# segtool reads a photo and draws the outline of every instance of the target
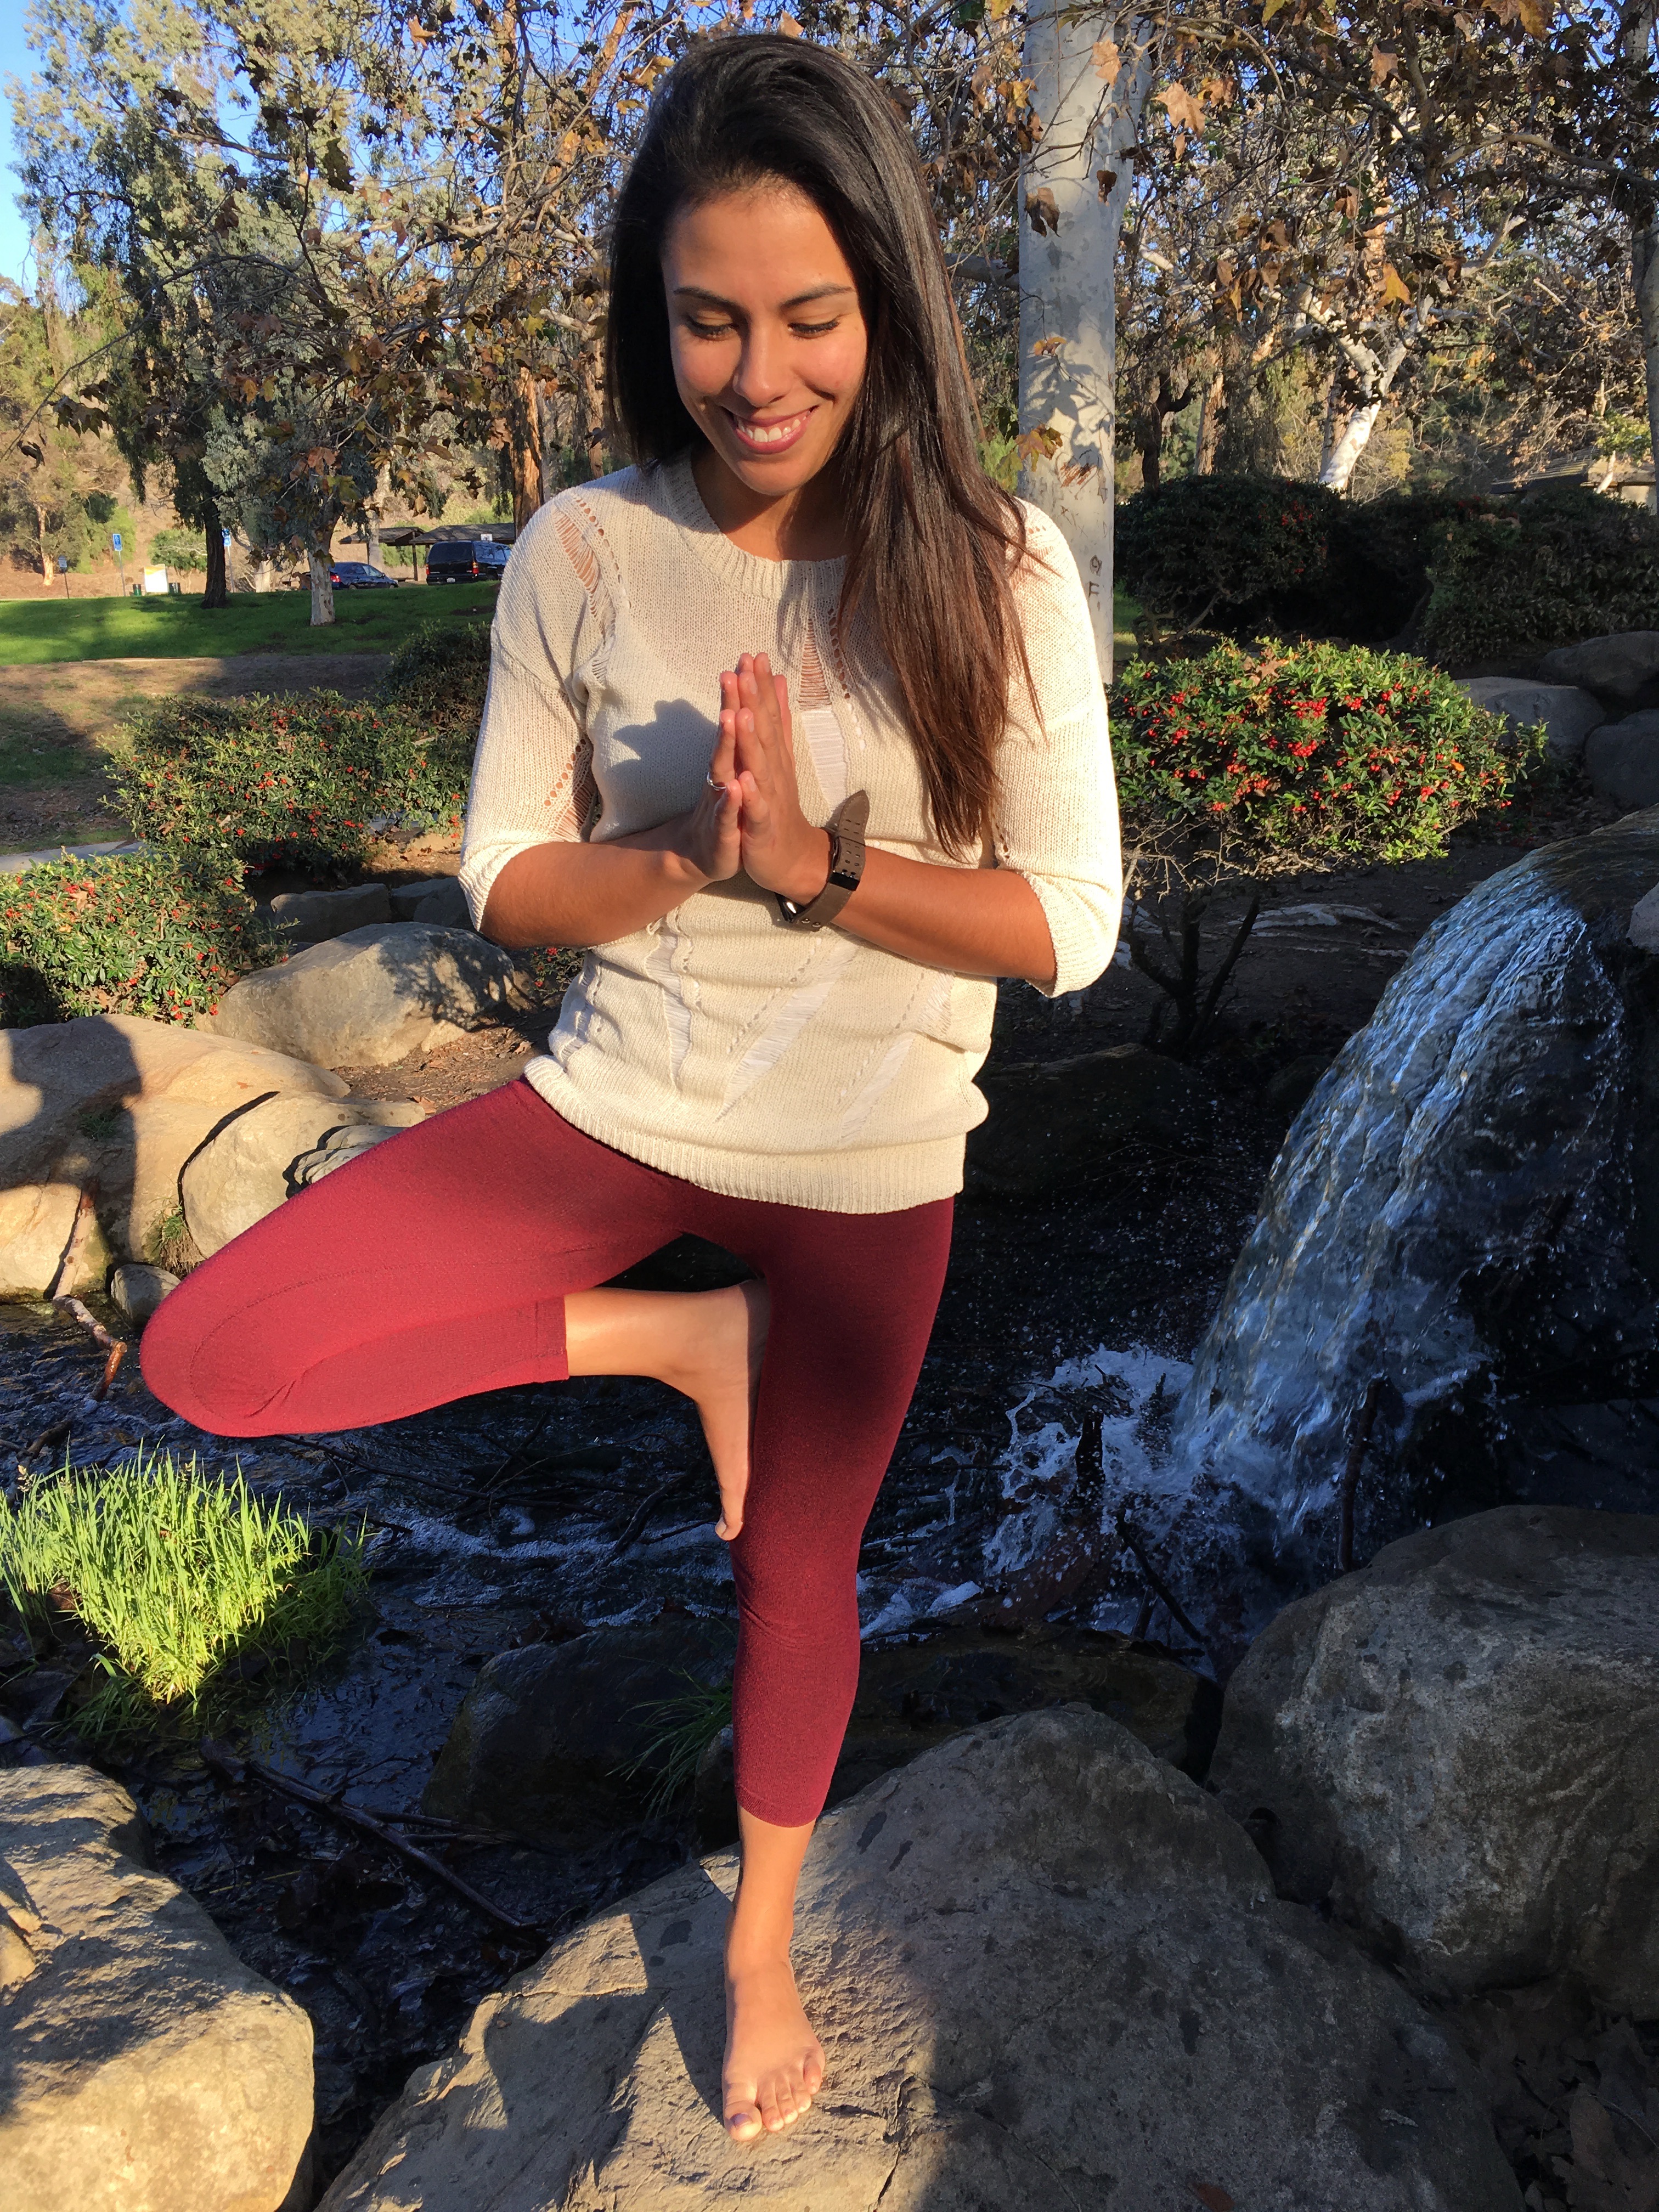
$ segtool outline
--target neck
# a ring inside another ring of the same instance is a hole
[[[741,549],[764,559],[813,561],[842,557],[847,551],[845,501],[833,462],[802,486],[774,496],[757,492],[740,479],[710,445],[704,444],[692,457],[692,474],[705,507],[720,532]]]

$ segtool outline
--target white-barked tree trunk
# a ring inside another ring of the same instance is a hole
[[[1145,20],[1125,11],[1079,15],[1054,0],[1030,0],[1024,55],[1041,132],[1021,179],[1019,362],[1022,494],[1054,519],[1074,555],[1087,593],[1103,679],[1112,676],[1115,376],[1115,270],[1120,235],[1132,182],[1131,161],[1152,75],[1152,37]]]

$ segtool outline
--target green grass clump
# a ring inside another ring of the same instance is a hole
[[[335,623],[312,628],[308,590],[258,594],[235,592],[225,609],[204,611],[197,594],[142,599],[101,597],[0,601],[0,665],[128,657],[160,658],[238,655],[252,653],[312,653],[393,650],[423,623],[489,617],[498,586],[471,584],[429,588],[424,586],[338,593]]]
[[[732,1686],[730,1680],[711,1686],[681,1670],[688,1689],[638,1709],[639,1717],[655,1723],[658,1732],[620,1771],[630,1778],[651,1778],[653,1785],[647,1799],[647,1811],[660,1814],[692,1785],[702,1753],[732,1721]]]
[[[301,1644],[313,1659],[340,1640],[366,1583],[362,1538],[320,1537],[279,1500],[269,1506],[252,1497],[243,1479],[207,1478],[197,1465],[161,1452],[106,1474],[64,1470],[30,1486],[15,1508],[0,1510],[0,1584],[30,1628],[45,1628],[65,1613],[75,1614],[98,1648],[107,1682],[75,1716],[77,1731],[88,1741],[119,1735],[159,1720],[198,1719],[227,1660],[252,1650],[278,1656]]]

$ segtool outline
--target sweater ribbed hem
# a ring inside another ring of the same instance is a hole
[[[670,1139],[619,1122],[610,1103],[580,1091],[550,1054],[531,1059],[524,1073],[538,1095],[572,1127],[628,1158],[714,1194],[837,1213],[872,1214],[900,1212],[957,1195],[962,1188],[965,1136],[958,1135],[900,1146],[891,1145],[839,1158],[817,1154],[757,1155]]]

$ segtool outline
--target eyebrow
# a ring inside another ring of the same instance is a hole
[[[781,303],[783,309],[792,309],[833,297],[854,295],[854,287],[828,283],[793,295]],[[699,301],[727,309],[734,307],[737,303],[703,288],[688,285],[675,288],[673,297]]]

